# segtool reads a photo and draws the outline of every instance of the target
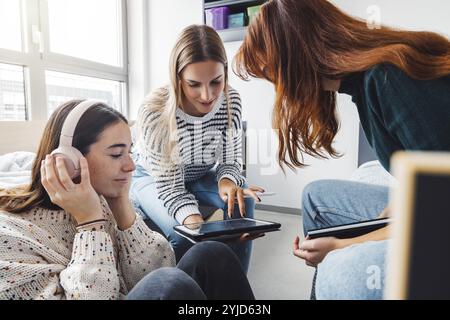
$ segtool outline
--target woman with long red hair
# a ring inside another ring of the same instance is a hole
[[[388,171],[390,158],[396,150],[450,151],[450,40],[436,33],[403,31],[387,27],[369,28],[366,22],[349,16],[326,0],[269,0],[261,9],[260,13],[248,28],[248,33],[235,59],[234,72],[244,79],[251,77],[266,79],[274,84],[276,92],[273,121],[274,128],[278,130],[279,145],[278,158],[280,165],[291,168],[302,167],[304,154],[322,158],[340,156],[332,146],[339,127],[336,111],[336,94],[341,93],[350,94],[357,107],[364,132],[382,165]],[[300,246],[298,236],[294,241],[294,254],[305,260],[308,265],[317,266],[316,298],[377,299],[383,296],[384,263],[389,230],[385,228],[357,238],[341,240],[336,238],[306,239]],[[313,229],[371,219],[387,215],[388,188],[352,182],[327,180],[314,182],[305,188],[302,199],[302,209],[304,232]],[[369,288],[367,271],[370,266],[378,266],[382,278],[379,285]]]

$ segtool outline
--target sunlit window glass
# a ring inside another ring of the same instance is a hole
[[[62,54],[93,61],[115,66],[121,66],[121,52],[122,48],[121,39],[121,27],[122,23],[120,0],[48,0],[49,34],[50,52]]]
[[[21,16],[21,0],[0,0],[0,48],[18,51],[22,51],[22,39]]]
[[[24,67],[5,64],[0,64],[0,120],[5,121],[22,121],[27,119],[25,98],[24,75]]]
[[[46,79],[48,106],[48,116],[60,105],[68,100],[77,99],[96,99],[104,102],[110,106],[122,112],[122,96],[124,83],[117,81],[106,80],[92,77],[81,76],[65,73],[49,71],[46,71]]]

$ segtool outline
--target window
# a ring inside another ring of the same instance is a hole
[[[0,119],[13,121],[16,120],[26,120],[27,116],[25,105],[24,73],[24,68],[19,66],[0,64]]]
[[[127,69],[125,0],[0,0],[0,121],[23,120],[43,120],[48,118],[58,105],[70,99],[87,99],[92,98],[104,101],[109,105],[127,115]]]
[[[17,0],[0,0],[0,48],[19,51],[22,51],[22,45],[21,10],[21,1]]]
[[[47,71],[46,76],[48,111],[49,115],[63,102],[81,97],[103,101],[116,109],[120,109],[120,105],[122,105],[122,99],[123,83],[116,81],[112,81],[89,77],[73,75],[65,73]]]
[[[119,36],[121,32],[120,7],[120,0],[98,0],[94,1],[90,0],[48,0],[48,14],[49,32],[50,52],[62,54],[111,65],[118,66],[122,66],[121,55],[121,44]]]

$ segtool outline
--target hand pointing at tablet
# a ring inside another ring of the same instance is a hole
[[[249,188],[245,189],[238,187],[235,183],[228,179],[224,178],[225,179],[220,180],[218,185],[219,189],[219,194],[223,201],[227,202],[228,212],[228,217],[232,218],[234,209],[236,198],[237,200],[241,217],[245,217],[245,196],[249,196],[253,198],[257,202],[261,201],[255,192],[265,192],[262,188],[254,186],[250,186]]]

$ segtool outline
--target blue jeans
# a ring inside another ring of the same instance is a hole
[[[168,267],[158,269],[148,274],[136,284],[126,297],[129,300],[202,300],[206,299],[213,300],[253,300],[254,296],[247,278],[235,254],[231,251],[229,247],[219,242],[207,241],[195,245],[185,254],[176,267]]]
[[[389,240],[385,241],[373,241],[355,245],[330,252],[318,266],[315,289],[316,299],[382,299],[383,295],[385,275],[385,256]],[[310,183],[304,190],[302,197],[302,210],[304,231],[306,235],[308,230],[374,219],[378,217],[388,203],[388,187],[379,186],[349,181],[327,180]]]
[[[140,211],[150,228],[163,234],[170,243],[174,250],[178,262],[188,249],[193,245],[190,241],[174,232],[173,226],[180,224],[175,219],[168,214],[168,210],[164,205],[163,201],[158,198],[155,180],[140,166],[138,166],[134,172],[130,189],[130,196],[139,206]],[[223,219],[228,219],[226,203],[221,199],[218,193],[218,186],[215,171],[211,170],[203,177],[197,181],[186,183],[185,188],[195,196],[200,206],[205,206],[223,209],[224,213]],[[236,241],[228,244],[238,257],[246,274],[249,266],[252,249],[252,241]],[[253,199],[245,197],[246,217],[253,218],[255,204]],[[233,218],[239,218],[240,214],[237,204],[234,209]],[[205,213],[202,213],[204,219],[208,218]]]

